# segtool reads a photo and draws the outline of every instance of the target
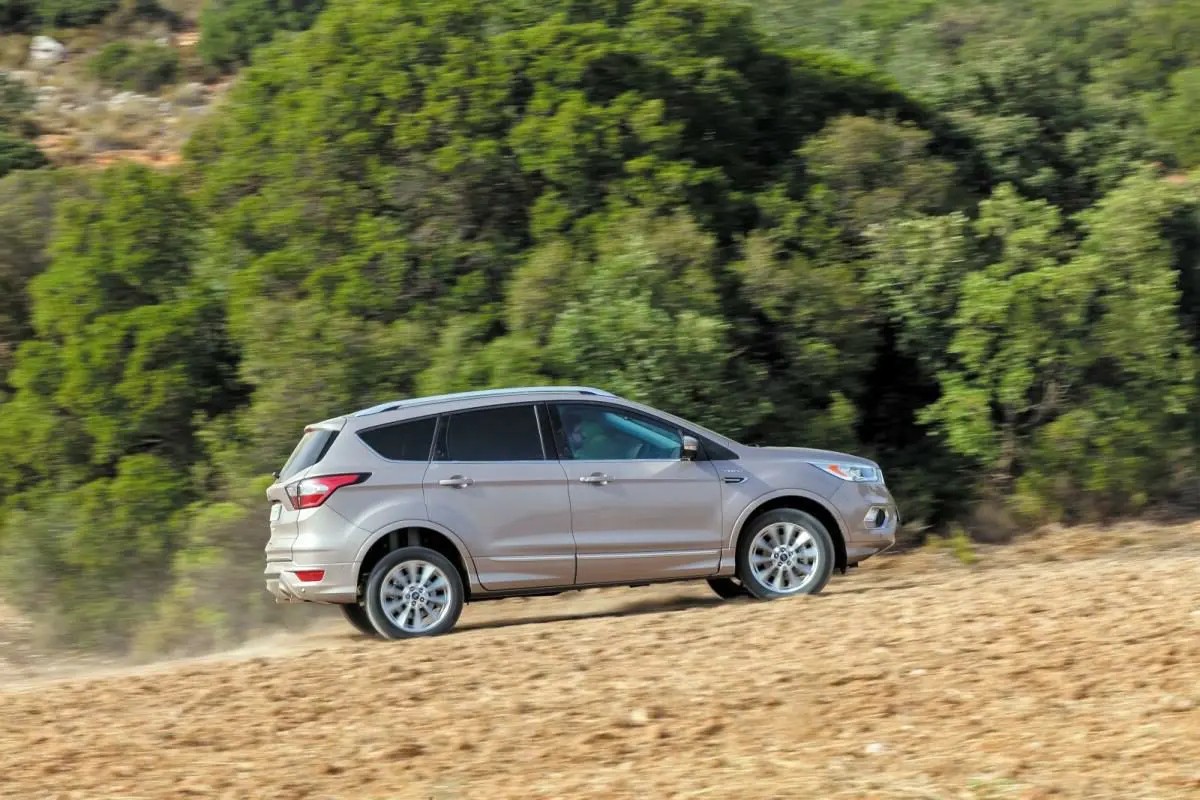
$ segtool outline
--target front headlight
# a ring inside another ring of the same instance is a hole
[[[882,472],[879,468],[871,466],[858,464],[849,464],[819,461],[821,462],[809,462],[814,466],[840,479],[853,482],[884,483]]]

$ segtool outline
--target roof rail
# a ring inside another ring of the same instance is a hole
[[[387,402],[354,412],[348,416],[360,417],[413,406],[449,402],[458,400],[518,394],[543,393],[553,393],[557,394],[572,393],[610,397],[617,397],[613,393],[597,388],[582,386],[535,386],[533,387],[512,387],[470,391],[401,399]]]

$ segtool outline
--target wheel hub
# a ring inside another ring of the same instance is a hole
[[[794,566],[797,561],[797,554],[794,548],[786,545],[780,545],[775,548],[772,553],[772,559],[777,567],[787,568]]]
[[[404,589],[402,596],[403,601],[410,605],[414,605],[420,607],[424,607],[428,604],[429,598],[427,589],[423,586],[409,586]]]

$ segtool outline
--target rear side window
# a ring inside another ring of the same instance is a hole
[[[520,461],[544,459],[538,423],[533,405],[481,409],[461,412],[447,416],[443,425],[444,438],[438,454],[447,461]]]
[[[398,461],[428,461],[436,422],[436,416],[424,419],[402,422],[361,431],[358,435],[371,449],[386,459]]]
[[[280,472],[279,479],[284,480],[318,463],[323,458],[338,435],[338,431],[325,429],[310,429],[305,432]]]

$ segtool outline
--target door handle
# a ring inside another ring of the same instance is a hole
[[[474,484],[473,479],[460,475],[454,475],[449,478],[439,480],[439,485],[455,488],[465,488]]]
[[[589,475],[580,477],[580,481],[584,483],[603,485],[610,483],[613,479],[606,474],[598,472]]]

